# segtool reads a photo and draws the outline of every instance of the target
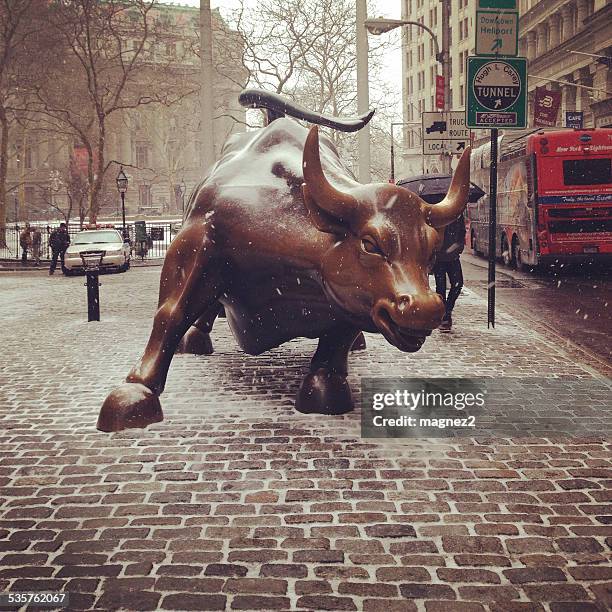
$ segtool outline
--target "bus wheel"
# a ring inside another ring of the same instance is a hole
[[[503,234],[502,237],[501,245],[502,257],[504,265],[508,267],[512,267],[512,260],[513,262],[512,254],[509,247],[505,234]]]

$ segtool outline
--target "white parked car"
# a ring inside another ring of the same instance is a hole
[[[80,253],[86,251],[105,251],[101,264],[101,270],[115,269],[122,272],[128,270],[130,266],[131,248],[129,243],[124,241],[119,231],[111,228],[103,229],[84,230],[71,237],[71,243],[65,254],[65,274],[69,274],[83,271],[83,264]]]

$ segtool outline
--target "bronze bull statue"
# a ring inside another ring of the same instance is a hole
[[[161,276],[158,308],[146,350],[123,384],[111,392],[103,404],[97,426],[101,431],[117,431],[130,427],[143,427],[163,419],[159,400],[174,352],[210,354],[214,351],[208,334],[222,308],[239,347],[255,356],[297,337],[319,338],[318,346],[297,396],[296,409],[304,413],[341,414],[354,408],[347,380],[347,354],[362,331],[380,333],[393,345],[405,352],[418,351],[445,314],[441,298],[428,287],[428,272],[441,239],[440,229],[459,217],[467,203],[469,183],[469,148],[462,156],[445,200],[433,207],[408,190],[392,184],[359,184],[343,164],[331,140],[319,134],[317,125],[308,130],[293,119],[276,117],[285,113],[304,118],[303,110],[280,98],[251,91],[242,96],[249,103],[270,108],[274,120],[262,129],[234,136],[224,148],[222,156],[190,200],[183,227],[168,249]],[[350,131],[363,127],[372,114],[346,122],[308,113],[311,121]]]

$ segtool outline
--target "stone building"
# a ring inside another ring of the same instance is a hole
[[[530,103],[528,117],[531,124],[533,115],[531,104],[536,86],[562,90],[562,107],[558,117],[558,127],[564,127],[565,111],[576,110],[584,112],[585,127],[602,127],[612,125],[612,69],[606,57],[612,56],[612,3],[608,0],[518,0],[520,19],[519,54],[528,58],[529,88]],[[435,110],[435,76],[442,73],[441,67],[435,58],[435,46],[431,36],[423,29],[405,25],[402,29],[402,59],[403,121],[409,125],[404,126],[402,154],[398,160],[399,172],[407,175],[439,170],[438,156],[422,156],[421,113]],[[464,110],[466,91],[465,58],[475,53],[474,25],[476,0],[450,0],[450,93],[452,110]],[[440,0],[402,0],[402,19],[416,21],[433,29],[440,46],[442,41]]]
[[[563,95],[557,126],[562,127],[565,121],[565,111],[582,111],[584,115],[584,127],[612,127],[612,60],[604,59],[612,56],[612,4],[607,0],[520,0],[520,54],[528,58],[530,103],[529,117],[532,117],[533,92],[537,86],[547,85],[549,89],[560,90]]]
[[[156,215],[181,216],[183,204],[194,186],[202,180],[199,90],[201,74],[199,55],[199,7],[159,4],[156,18],[163,28],[163,44],[147,51],[152,67],[145,79],[155,78],[155,63],[171,69],[174,78],[180,78],[183,89],[192,92],[179,102],[171,105],[149,104],[115,114],[109,119],[105,155],[106,160],[116,160],[105,176],[100,217],[116,216],[119,211],[119,200],[115,180],[120,164],[124,164],[129,183],[126,199],[126,214],[139,216]],[[8,221],[58,218],[58,212],[52,205],[67,209],[67,182],[74,173],[85,172],[87,165],[86,152],[80,144],[60,135],[34,129],[26,131],[15,128],[11,134],[8,185],[9,193],[7,211]],[[219,152],[228,134],[245,130],[245,110],[238,105],[237,98],[248,77],[246,70],[236,58],[240,56],[241,37],[225,23],[218,10],[213,10],[213,61],[215,77],[213,98],[215,102],[215,152]]]

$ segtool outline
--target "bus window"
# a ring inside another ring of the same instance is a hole
[[[612,175],[612,159],[581,159],[577,160],[563,160],[563,176],[565,185],[591,185],[610,184]]]

